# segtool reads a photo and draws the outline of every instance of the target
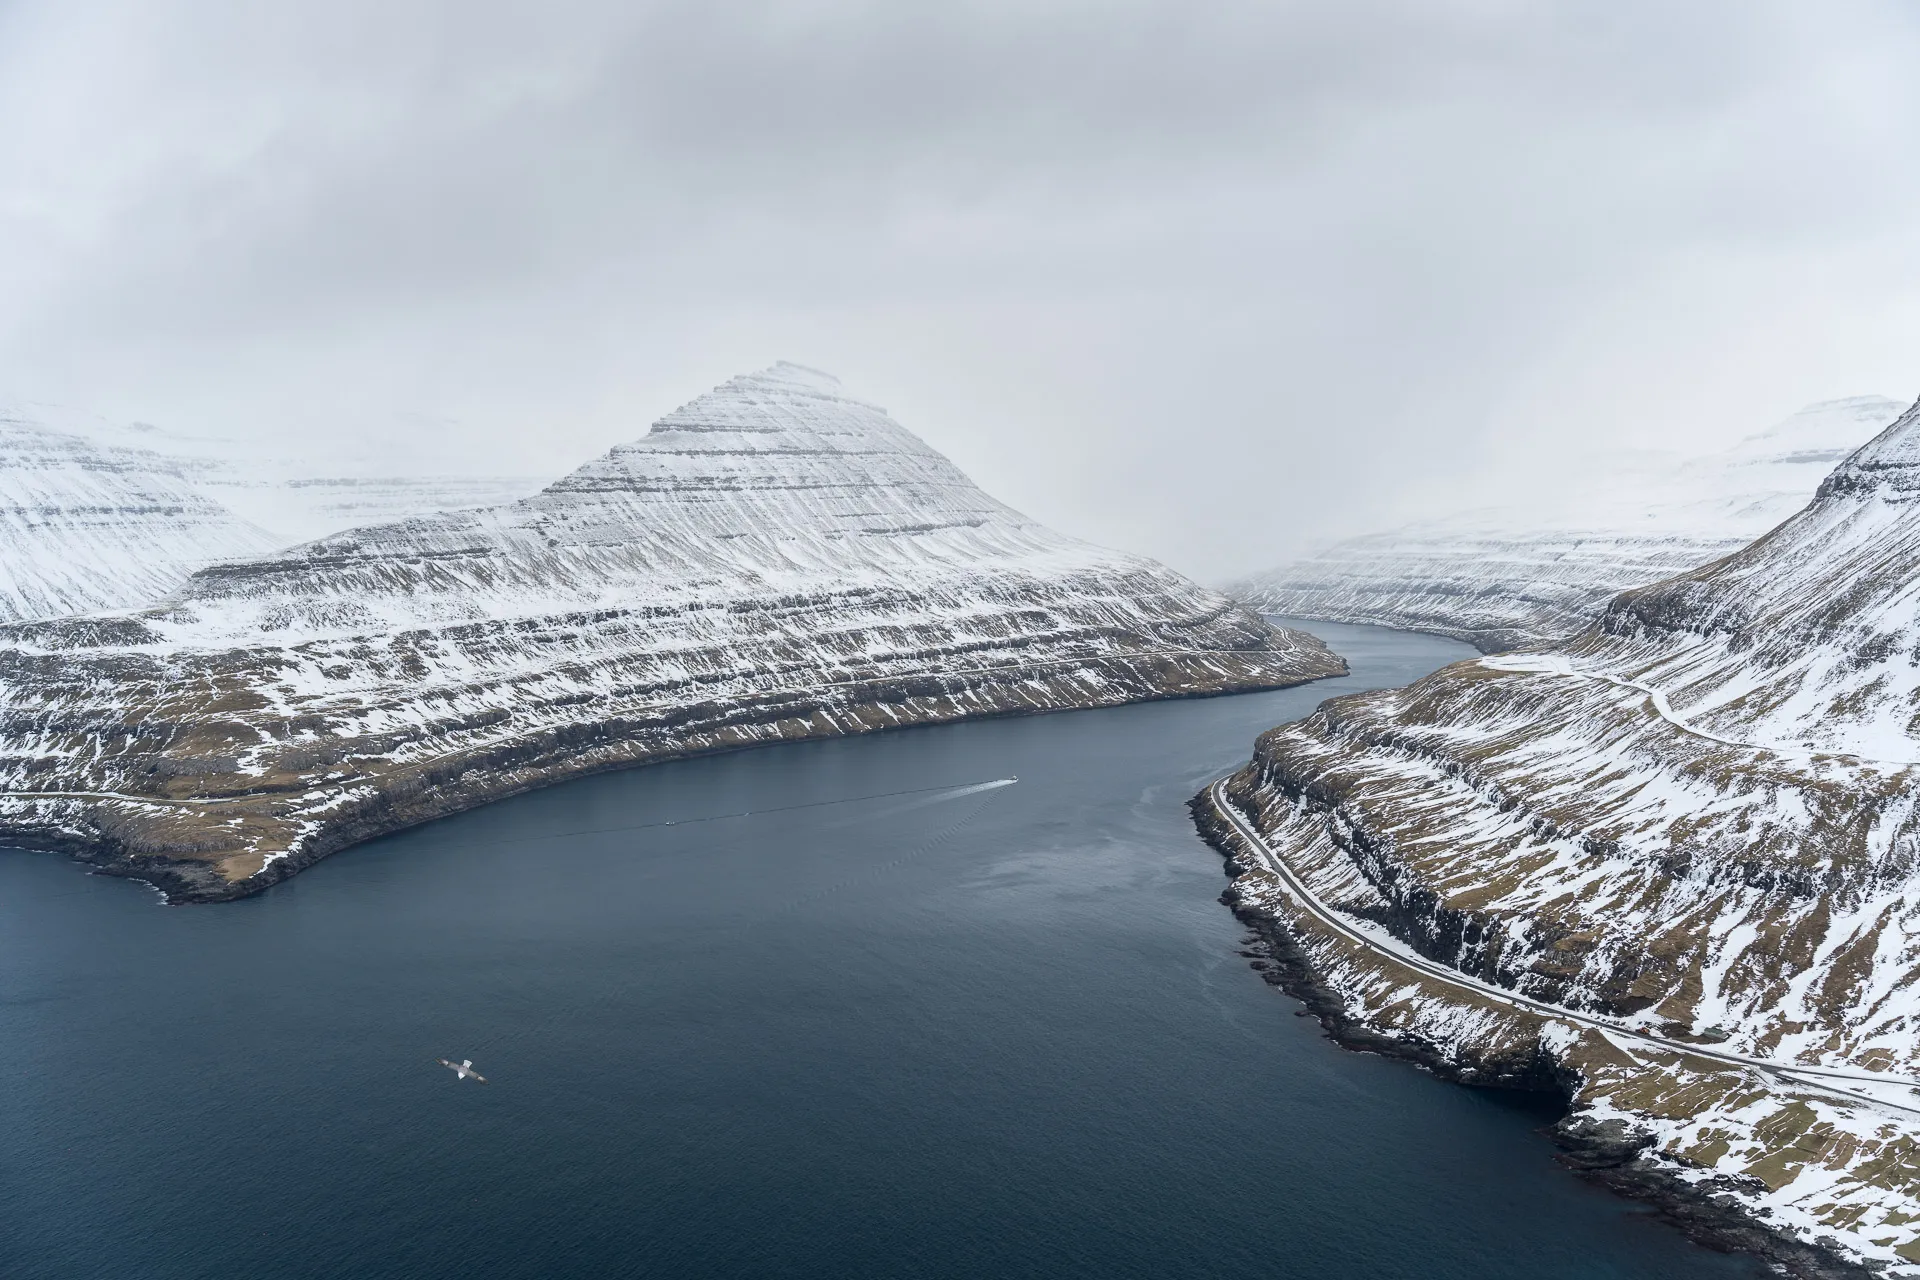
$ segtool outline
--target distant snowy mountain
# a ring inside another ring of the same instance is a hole
[[[1270,614],[1385,625],[1455,636],[1490,652],[1542,642],[1580,630],[1619,591],[1687,571],[1736,550],[1800,509],[1831,467],[1899,415],[1905,406],[1879,396],[1818,403],[1720,453],[1689,459],[1641,453],[1600,458],[1574,469],[1571,481],[1524,503],[1476,511],[1344,541],[1289,564],[1233,583],[1229,592]]]
[[[1572,640],[1456,664],[1405,687],[1330,700],[1310,717],[1265,733],[1225,796],[1304,884],[1382,941],[1362,949],[1318,926],[1265,870],[1245,870],[1236,889],[1243,909],[1284,929],[1347,1026],[1409,1046],[1464,1078],[1520,1080],[1569,1092],[1576,1107],[1562,1133],[1618,1185],[1688,1192],[1694,1221],[1756,1239],[1761,1226],[1889,1275],[1920,1275],[1920,405],[1832,470],[1806,508],[1750,545],[1705,567],[1621,594]],[[1816,464],[1824,432],[1809,428],[1798,441],[1781,432],[1751,450],[1763,469]],[[1475,979],[1478,992],[1409,976],[1394,947]],[[1589,1023],[1553,1019],[1497,998],[1502,990],[1588,1016]]]
[[[658,421],[649,432],[520,502],[354,529],[262,558],[207,567],[160,607],[0,631],[0,838],[78,852],[107,869],[150,879],[185,897],[226,898],[256,891],[333,851],[386,831],[569,776],[678,755],[948,719],[1275,687],[1340,673],[1345,665],[1314,638],[1275,628],[1154,562],[1059,536],[985,494],[948,460],[826,375],[782,364],[735,380]]]
[[[194,571],[214,561],[254,555],[274,547],[279,541],[196,489],[171,461],[151,452],[102,444],[0,409],[0,622],[144,605],[177,587]]]
[[[175,460],[182,473],[204,492],[277,536],[280,545],[309,540],[355,527],[447,511],[497,505],[536,493],[553,476],[461,474],[438,467],[411,469],[388,456],[332,449],[303,453],[283,443],[245,442],[167,430],[143,423],[111,424],[93,419],[92,434],[149,448]]]
[[[254,468],[236,464],[191,469],[192,480],[204,491],[282,535],[281,544],[309,540],[359,526],[394,521],[440,512],[499,505],[538,492],[545,479],[529,476],[471,476],[440,474],[310,475],[317,467],[283,460]]]

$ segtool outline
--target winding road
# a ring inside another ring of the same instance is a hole
[[[1902,770],[1920,764],[1920,760],[1872,757],[1853,752],[1747,742],[1722,736],[1699,727],[1674,710],[1667,695],[1651,685],[1608,674],[1581,670],[1563,658],[1554,655],[1498,654],[1479,659],[1489,669],[1525,674],[1551,675],[1603,684],[1643,695],[1656,716],[1683,732],[1719,745],[1772,755],[1812,769],[1829,760],[1853,765]]]
[[[1332,933],[1406,969],[1487,1000],[1577,1026],[1599,1030],[1616,1042],[1635,1042],[1643,1047],[1755,1071],[1781,1081],[1920,1117],[1920,1102],[1903,1102],[1845,1087],[1840,1082],[1870,1085],[1882,1089],[1907,1088],[1920,1094],[1920,1080],[1885,1073],[1780,1063],[1663,1037],[1610,1020],[1531,998],[1472,977],[1400,945],[1389,945],[1320,899],[1287,865],[1226,795],[1227,776],[1213,782],[1207,790],[1215,809],[1231,826],[1262,867],[1271,872],[1299,907]]]
[[[83,799],[110,800],[138,804],[161,806],[209,805],[230,803],[235,797],[197,798],[173,798],[145,797],[106,791],[79,791],[23,790],[19,791],[0,791],[0,799]]]

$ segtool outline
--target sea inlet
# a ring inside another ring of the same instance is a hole
[[[445,1277],[982,1277],[1675,1280],[1758,1274],[1750,1263],[1701,1250],[1646,1212],[1588,1186],[1555,1164],[1540,1100],[1453,1086],[1396,1062],[1339,1050],[1237,954],[1244,931],[1221,904],[1222,862],[1194,833],[1183,804],[1203,783],[1245,759],[1255,734],[1345,690],[1403,683],[1469,652],[1435,637],[1312,623],[1354,666],[1349,678],[1273,693],[924,728],[674,763],[571,782],[343,852],[253,900],[164,909],[153,891],[44,854],[0,853],[0,1275],[16,1278]],[[440,1058],[471,1059],[489,1084],[457,1079]]]

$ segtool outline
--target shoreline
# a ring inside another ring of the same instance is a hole
[[[818,690],[797,691],[782,701],[716,706],[696,725],[683,709],[658,716],[658,723],[627,723],[635,732],[588,745],[566,730],[516,743],[493,760],[481,753],[456,772],[436,762],[431,779],[392,777],[356,803],[326,814],[249,877],[228,879],[213,860],[135,849],[140,817],[102,822],[97,813],[141,802],[91,801],[94,817],[18,814],[0,820],[0,846],[66,855],[96,873],[149,883],[170,905],[208,904],[251,898],[336,853],[379,838],[538,789],[608,772],[803,741],[905,730],[959,722],[1288,689],[1347,674],[1346,662],[1327,650],[1334,667],[1283,674],[1254,654],[1151,654],[1096,656],[1040,677],[1035,666],[996,669],[964,680],[927,673],[856,682],[857,700],[842,700]],[[205,802],[208,818],[264,799],[242,795]]]
[[[1560,1120],[1545,1131],[1559,1150],[1556,1159],[1571,1172],[1618,1195],[1647,1205],[1694,1243],[1718,1252],[1751,1257],[1797,1280],[1873,1280],[1884,1273],[1823,1246],[1783,1234],[1723,1193],[1676,1177],[1642,1154],[1653,1142],[1618,1119],[1594,1122],[1571,1109],[1575,1083],[1546,1053],[1522,1062],[1441,1051],[1439,1046],[1382,1032],[1349,1014],[1344,999],[1317,968],[1294,933],[1303,926],[1256,906],[1238,891],[1237,880],[1247,870],[1239,860],[1231,827],[1218,815],[1208,787],[1187,802],[1200,837],[1223,857],[1226,874],[1235,881],[1218,898],[1258,940],[1244,945],[1241,954],[1265,961],[1259,970],[1262,980],[1302,1003],[1304,1013],[1315,1017],[1327,1038],[1348,1051],[1372,1053],[1413,1065],[1453,1084],[1473,1088],[1500,1088],[1556,1097],[1564,1111]]]

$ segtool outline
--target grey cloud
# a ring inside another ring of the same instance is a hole
[[[1900,6],[1373,0],[1354,4],[408,3],[271,6],[185,2],[80,8],[27,1],[0,10],[1,386],[266,435],[403,431],[406,413],[458,419],[472,464],[582,456],[740,367],[787,356],[841,370],[1015,501],[1055,523],[1214,575],[1430,503],[1482,496],[1502,454],[1543,455],[1608,431],[1712,438],[1827,393],[1907,390],[1886,321],[1920,314],[1910,263],[1915,187],[1898,169],[1917,119],[1905,74],[1916,32]],[[1670,423],[1656,419],[1690,367],[1702,372]],[[1745,343],[1759,368],[1741,381],[1726,354]],[[1861,331],[1849,354],[1833,324]]]

